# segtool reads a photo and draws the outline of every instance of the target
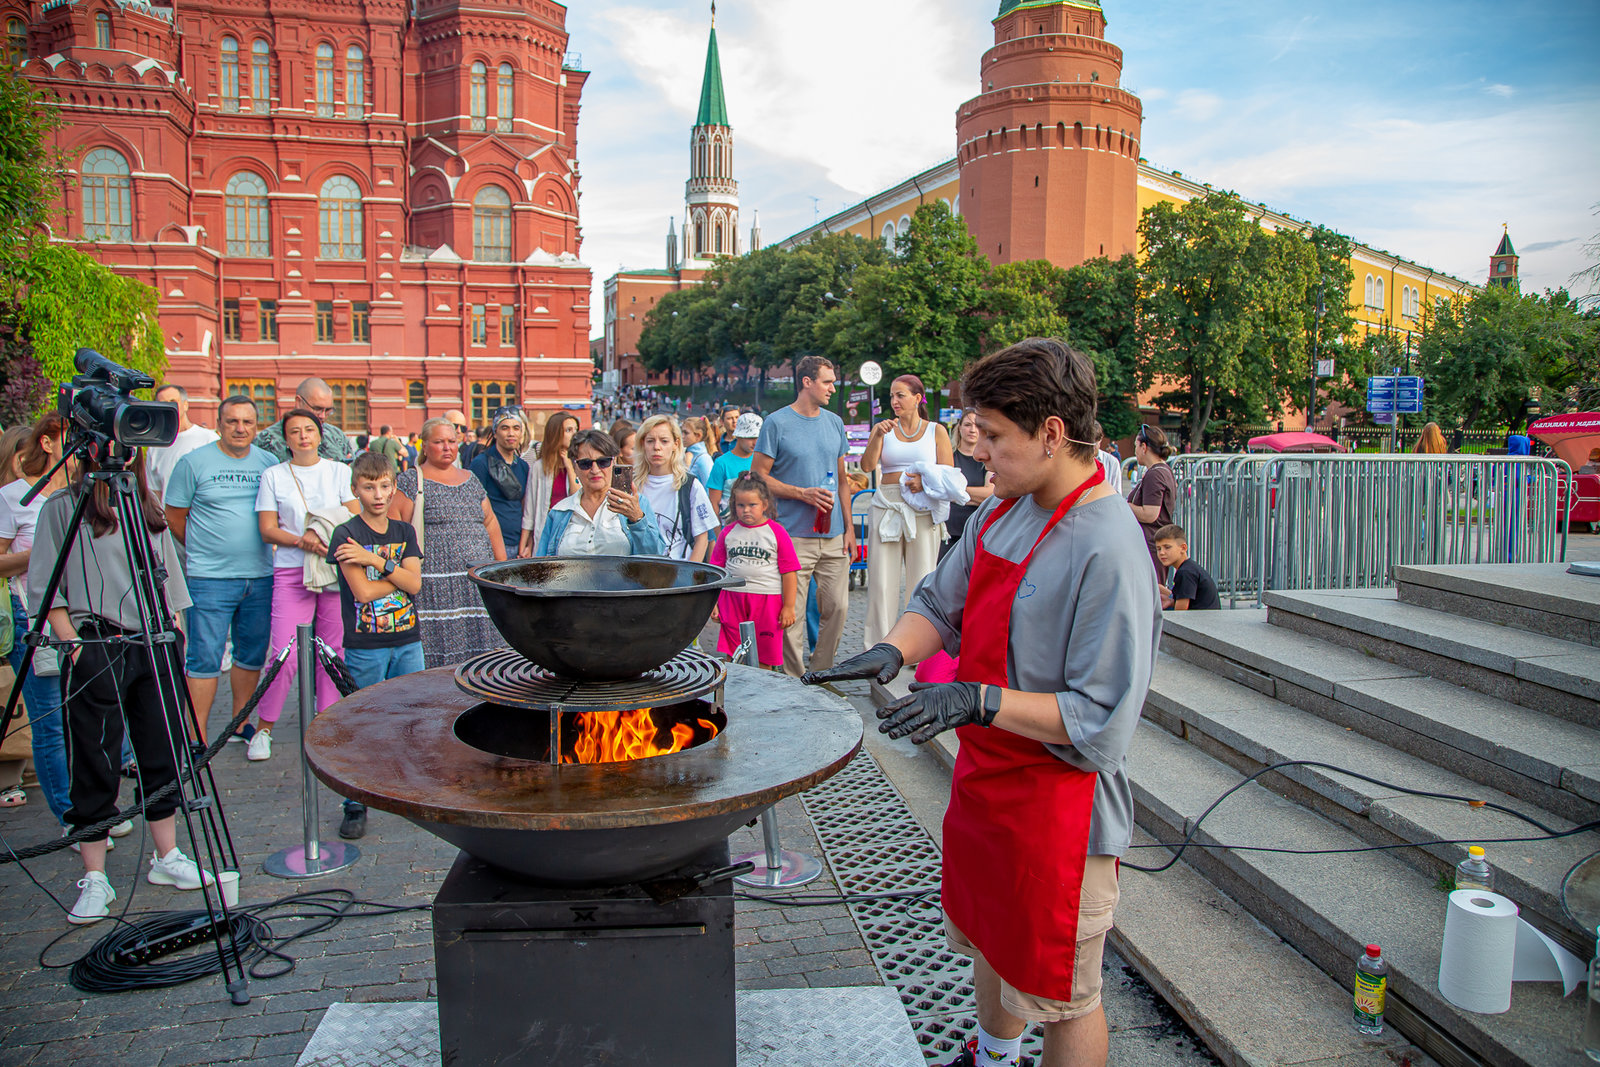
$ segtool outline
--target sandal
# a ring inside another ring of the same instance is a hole
[[[16,787],[0,791],[0,807],[19,807],[27,804],[27,796],[23,789]]]

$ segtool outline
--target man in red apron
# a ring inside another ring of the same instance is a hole
[[[920,744],[953,727],[961,741],[945,823],[942,899],[950,945],[973,958],[979,1033],[955,1064],[1019,1064],[1022,1033],[1030,1022],[1044,1024],[1044,1066],[1104,1064],[1109,1040],[1100,1001],[1101,952],[1117,898],[1116,863],[1132,837],[1132,798],[1123,761],[1148,687],[1160,630],[1160,601],[1139,528],[1120,497],[1105,485],[1092,432],[1097,398],[1092,363],[1059,341],[1030,339],[979,361],[963,378],[962,399],[976,408],[981,437],[974,453],[993,472],[995,495],[972,516],[961,541],[919,587],[885,641],[832,669],[805,675],[807,683],[873,677],[886,684],[902,668],[942,649],[960,658],[956,683],[912,686],[912,694],[879,710],[880,731]]]

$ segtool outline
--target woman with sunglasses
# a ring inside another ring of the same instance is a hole
[[[416,600],[426,668],[457,664],[474,655],[502,647],[505,643],[489,619],[480,596],[466,573],[471,567],[507,557],[499,525],[482,483],[471,472],[456,466],[460,438],[455,424],[447,418],[431,418],[422,427],[422,459],[418,468],[401,473],[390,507],[394,517],[415,527],[423,550],[422,589]]]
[[[1135,517],[1141,525],[1158,582],[1164,585],[1165,570],[1158,557],[1155,545],[1155,533],[1172,522],[1171,510],[1177,490],[1174,474],[1165,461],[1173,451],[1164,432],[1157,427],[1142,424],[1136,435],[1134,449],[1137,462],[1145,470],[1127,497]]]
[[[635,493],[613,486],[612,477],[618,451],[616,443],[602,430],[584,429],[573,436],[570,449],[580,488],[551,508],[540,535],[536,556],[592,555],[662,555],[666,553],[653,509]]]

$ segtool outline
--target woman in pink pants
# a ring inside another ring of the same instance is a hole
[[[304,566],[307,553],[326,558],[328,547],[316,533],[306,531],[307,517],[311,512],[344,508],[353,514],[359,506],[352,490],[350,468],[345,464],[318,456],[323,424],[317,414],[299,407],[283,417],[281,428],[292,458],[263,472],[256,502],[261,539],[274,546],[274,579],[268,663],[294,638],[298,625],[314,624],[316,636],[341,654],[343,631],[337,584],[322,592],[311,592],[304,583]],[[279,718],[296,669],[297,657],[290,657],[257,706],[259,724],[245,754],[251,762],[270,759],[272,726]],[[331,680],[319,669],[316,686],[317,709],[322,711],[340,698]]]

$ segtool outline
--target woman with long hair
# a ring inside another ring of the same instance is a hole
[[[129,557],[109,485],[86,480],[98,466],[90,460],[73,473],[68,491],[55,493],[39,511],[28,575],[31,600],[42,604],[52,570],[64,551],[67,557],[56,599],[48,609],[48,624],[57,640],[74,643],[62,654],[70,792],[66,823],[77,830],[116,817],[125,722],[131,739],[141,797],[151,798],[176,779],[179,755],[187,745],[181,692],[167,691],[153,669],[150,654],[141,642],[117,640],[146,632],[152,623],[177,630],[181,611],[191,605],[163,509],[148,490],[142,450],[135,450],[131,467],[137,488],[138,507],[155,559],[164,565],[163,593],[169,618],[157,620],[143,618],[134,589],[136,564]],[[177,847],[174,816],[181,794],[175,789],[162,798],[145,800],[142,811],[156,850],[145,879],[150,882],[192,891],[215,880]],[[78,926],[105,918],[117,894],[104,874],[108,840],[103,834],[78,845],[85,875],[77,884],[81,892],[67,919]],[[83,525],[68,547],[70,513],[83,492],[90,492]],[[182,644],[156,651],[172,667],[172,679],[181,678]]]
[[[1163,584],[1165,569],[1159,561],[1154,540],[1156,532],[1172,522],[1171,511],[1177,490],[1175,477],[1165,461],[1173,451],[1164,432],[1157,426],[1141,425],[1135,436],[1135,457],[1144,472],[1128,495],[1128,501],[1142,529],[1159,584]]]
[[[708,484],[713,464],[711,449],[714,445],[713,434],[706,419],[699,416],[685,418],[681,424],[688,471],[703,488]]]
[[[973,456],[979,439],[976,408],[965,408],[957,424],[953,450],[954,464],[965,476],[969,501],[967,505],[951,504],[949,516],[946,523],[947,537],[941,546],[938,559],[942,560],[947,553],[958,544],[964,532],[967,521],[982,503],[994,494],[986,465]]]
[[[537,462],[530,460],[528,481],[523,498],[523,513],[517,555],[523,558],[531,557],[550,509],[577,489],[579,482],[569,454],[571,442],[579,427],[577,419],[567,412],[555,412],[547,418]]]
[[[74,460],[57,470],[42,491],[25,507],[20,500],[60,457],[68,430],[67,419],[51,410],[31,426],[16,427],[6,435],[17,437],[9,462],[0,444],[0,576],[8,579],[14,641],[8,658],[14,671],[20,671],[26,647],[22,640],[30,624],[27,590],[31,556],[38,516],[50,496],[67,486],[77,467]],[[28,671],[18,677],[32,732],[32,756],[39,787],[54,818],[64,826],[70,798],[60,682],[55,650],[40,649]]]
[[[283,417],[279,425],[291,458],[263,471],[255,503],[261,540],[273,546],[273,585],[268,664],[294,639],[298,625],[314,624],[316,636],[339,653],[343,648],[343,626],[337,582],[316,591],[306,585],[307,557],[326,559],[329,546],[311,526],[312,516],[319,512],[358,511],[347,464],[320,457],[323,420],[307,408],[296,408]],[[264,761],[271,758],[271,730],[280,716],[297,667],[296,657],[288,659],[257,705],[258,725],[248,744],[246,756],[249,761]],[[316,685],[317,711],[325,710],[340,698],[333,681],[317,671]]]
[[[1435,422],[1430,421],[1424,425],[1414,450],[1414,454],[1447,454],[1449,450],[1439,425]]]
[[[459,440],[457,428],[446,418],[431,418],[422,426],[423,454],[418,469],[401,474],[391,506],[395,517],[415,527],[422,549],[422,590],[415,598],[424,651],[427,668],[456,664],[472,656],[504,645],[467,573],[474,566],[507,559],[497,520],[482,484],[472,474],[455,465]]]
[[[633,475],[641,497],[650,504],[659,525],[667,557],[700,562],[707,558],[717,521],[707,491],[689,472],[684,440],[672,416],[658,415],[645,420],[637,432],[639,443]]]
[[[901,599],[902,576],[907,597],[936,565],[943,532],[929,511],[913,509],[902,497],[902,488],[916,492],[922,490],[921,476],[912,469],[919,463],[927,467],[953,465],[953,449],[945,427],[926,418],[926,390],[918,376],[907,374],[893,379],[889,403],[896,417],[875,423],[859,464],[867,474],[882,467],[878,490],[873,496],[868,521],[867,584],[868,607],[864,626],[865,648],[878,644],[901,613],[905,602]]]
[[[657,520],[651,506],[637,494],[612,485],[612,470],[617,458],[617,446],[607,434],[597,429],[585,429],[574,435],[571,445],[574,466],[579,475],[579,489],[552,508],[542,531],[536,552],[540,556],[606,555],[663,555],[665,550]]]

